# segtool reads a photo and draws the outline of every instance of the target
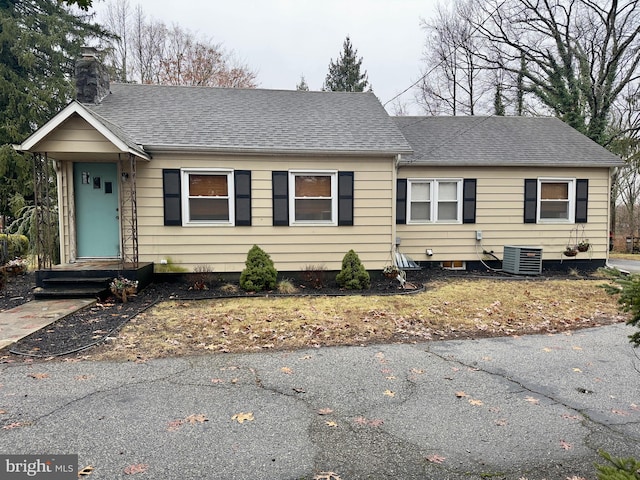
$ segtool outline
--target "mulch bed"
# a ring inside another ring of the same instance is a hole
[[[0,355],[20,355],[35,358],[45,358],[72,354],[100,343],[110,336],[116,336],[118,332],[129,320],[158,302],[173,299],[199,299],[267,295],[278,295],[273,292],[257,294],[248,294],[242,291],[234,294],[223,291],[220,284],[204,290],[195,290],[192,284],[181,282],[153,283],[140,292],[130,301],[124,303],[117,301],[114,297],[98,300],[96,304],[61,319],[0,351]],[[33,299],[32,291],[35,285],[33,272],[9,278],[9,282],[0,293],[0,311],[12,308]],[[391,294],[404,293],[398,287],[398,282],[382,277],[378,280],[372,280],[372,286],[365,294]],[[331,295],[362,294],[362,292],[345,291],[335,286],[318,289],[306,287],[300,289],[300,295]],[[421,287],[427,276],[421,272],[409,273],[409,280]]]
[[[122,303],[111,297],[99,301],[95,304],[71,315],[65,317],[0,351],[5,361],[17,355],[35,358],[47,358],[75,353],[103,342],[110,336],[116,336],[118,331],[131,319],[158,302],[173,299],[201,299],[246,296],[258,296],[241,291],[229,294],[217,285],[205,290],[193,290],[193,285],[185,282],[152,283],[128,303]],[[335,295],[364,294],[371,295],[411,293],[400,289],[397,281],[385,278],[381,275],[372,275],[372,284],[370,289],[364,292],[343,290],[334,285],[317,289],[302,285],[299,295]],[[33,299],[34,277],[33,272],[9,278],[8,284],[0,291],[0,311],[12,308]],[[407,273],[408,280],[421,290],[428,281],[442,276],[453,277],[489,276],[503,278],[508,278],[503,275],[495,275],[488,272],[443,272],[439,268]],[[561,276],[566,278],[566,274],[552,272],[542,277],[534,277],[538,279]],[[278,293],[270,292],[261,295],[274,296]]]

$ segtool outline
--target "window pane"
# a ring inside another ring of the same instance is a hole
[[[458,220],[457,216],[458,204],[454,202],[455,203],[447,202],[439,202],[438,205],[438,221],[444,221],[449,220],[456,221]]]
[[[430,214],[431,206],[430,202],[412,202],[411,205],[411,215],[410,217],[411,221],[431,221]]]
[[[430,200],[430,193],[431,187],[430,183],[415,183],[411,182],[411,201],[420,200]]]
[[[189,177],[189,196],[228,196],[227,179],[227,175],[199,175],[191,174]]]
[[[295,199],[295,221],[332,221],[331,209],[332,203],[331,199]]]
[[[295,176],[295,197],[331,197],[331,176]]]
[[[443,201],[457,201],[457,182],[440,182],[438,185],[438,200]]]
[[[189,216],[190,221],[229,221],[229,205],[227,199],[194,198],[190,198],[189,201]]]
[[[545,219],[569,219],[569,202],[563,201],[540,201],[540,218]]]
[[[568,200],[569,190],[569,186],[567,182],[557,182],[553,183],[549,182],[541,183],[541,200]]]

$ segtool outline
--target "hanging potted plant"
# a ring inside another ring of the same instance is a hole
[[[563,255],[569,257],[573,257],[577,255],[578,251],[577,247],[575,246],[567,245],[565,251],[564,249]]]
[[[576,247],[579,252],[586,252],[589,250],[590,246],[589,240],[587,239],[583,239],[585,240],[581,240],[576,246]]]

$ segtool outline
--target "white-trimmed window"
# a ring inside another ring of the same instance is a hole
[[[318,224],[337,225],[337,171],[289,171],[289,200],[290,224]]]
[[[407,179],[407,223],[461,223],[462,211],[462,179]]]
[[[182,171],[182,212],[183,224],[188,225],[219,224],[234,225],[234,195],[233,172],[229,170],[219,170],[191,169]]]
[[[573,223],[575,214],[575,179],[538,178],[538,203],[537,207],[538,216],[537,221],[545,223]]]

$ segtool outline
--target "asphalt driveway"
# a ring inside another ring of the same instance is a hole
[[[477,340],[432,342],[409,345],[377,345],[235,355],[227,354],[132,363],[58,361],[39,363],[3,364],[0,369],[0,452],[22,454],[79,454],[80,468],[92,466],[89,479],[145,478],[150,479],[417,479],[536,479],[595,478],[594,464],[599,447],[619,456],[640,456],[640,352],[629,345],[627,336],[635,330],[620,324],[563,334]]]
[[[615,259],[609,259],[608,264],[622,271],[635,274],[640,273],[640,261],[635,260]]]

